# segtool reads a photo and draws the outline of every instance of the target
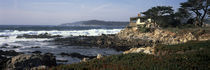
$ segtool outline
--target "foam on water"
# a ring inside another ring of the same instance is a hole
[[[45,30],[39,31],[28,31],[10,30],[6,30],[0,31],[0,36],[9,36],[7,37],[0,37],[0,45],[0,50],[14,50],[18,52],[23,52],[27,54],[29,54],[34,51],[41,51],[42,53],[46,53],[51,52],[49,53],[54,53],[57,59],[64,60],[66,60],[71,61],[66,63],[72,63],[81,61],[79,60],[81,59],[70,57],[63,57],[59,55],[61,52],[70,53],[79,53],[83,55],[91,56],[95,56],[98,54],[106,55],[117,54],[121,53],[123,52],[119,52],[112,49],[92,48],[85,47],[79,46],[71,46],[55,45],[55,44],[51,42],[46,42],[54,39],[40,38],[15,38],[19,35],[27,34],[34,35],[42,34],[47,33],[53,35],[61,35],[65,37],[70,36],[81,36],[79,35],[88,36],[97,36],[103,34],[115,34],[121,31],[121,29],[91,29],[87,30],[64,30],[58,31],[60,30],[55,30],[43,31]],[[5,46],[7,47],[5,48],[1,48],[1,47],[5,45],[5,44],[9,44]],[[41,48],[31,48],[37,46]],[[16,46],[21,46],[17,48],[15,48],[13,47]]]
[[[115,34],[119,32],[120,32],[121,29],[90,29],[88,30],[72,30],[64,31],[66,30],[61,31],[57,30],[43,31],[25,31],[11,30],[5,30],[2,32],[0,32],[0,36],[14,36],[26,34],[35,35],[47,33],[54,35],[71,36],[69,35],[77,36],[81,35],[90,36],[95,36],[103,34]]]

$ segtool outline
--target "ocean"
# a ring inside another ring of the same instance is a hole
[[[4,50],[6,51],[10,50],[14,50],[17,52],[22,52],[26,54],[32,54],[32,52],[37,51],[39,51],[43,53],[41,54],[48,53],[53,53],[56,57],[57,60],[63,60],[68,62],[59,62],[62,64],[69,64],[82,61],[81,60],[81,59],[73,57],[67,56],[61,56],[60,53],[79,53],[83,55],[90,56],[96,56],[97,54],[101,54],[105,56],[110,55],[123,53],[121,51],[117,51],[113,49],[107,48],[99,48],[80,46],[71,46],[57,45],[52,42],[49,42],[54,39],[52,38],[15,38],[19,35],[27,34],[31,35],[35,35],[47,33],[53,35],[60,35],[64,37],[75,36],[98,36],[104,34],[115,34],[121,31],[124,27],[120,27],[102,26],[62,26],[44,25],[0,25],[0,50]],[[32,48],[34,47],[40,47],[38,48]]]

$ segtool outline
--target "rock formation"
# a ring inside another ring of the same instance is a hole
[[[122,39],[141,39],[147,41],[151,41],[153,43],[171,44],[175,44],[184,43],[188,41],[195,40],[209,40],[210,38],[210,34],[206,33],[201,33],[200,35],[196,35],[199,34],[199,31],[203,32],[201,31],[203,30],[201,30],[194,32],[194,35],[193,32],[188,31],[180,33],[171,32],[171,31],[158,28],[153,30],[154,31],[150,32],[143,33],[136,30],[135,31],[131,29],[127,28],[121,31],[121,32],[117,34],[118,37]]]
[[[101,54],[97,54],[97,57],[95,58],[100,59],[103,57]]]
[[[7,61],[6,66],[4,69],[7,70],[29,70],[29,69],[38,67],[43,66],[48,66],[46,67],[50,66],[54,66],[56,65],[56,61],[55,56],[54,56],[51,54],[37,55],[38,54],[30,55],[23,54],[16,56],[11,58],[11,59]]]
[[[130,50],[122,52],[124,53],[122,54],[135,53],[141,53],[150,54],[154,54],[154,48],[152,47],[142,47],[138,48],[131,48]]]

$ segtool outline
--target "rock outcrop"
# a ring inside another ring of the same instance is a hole
[[[168,44],[176,44],[183,43],[193,40],[209,40],[210,38],[210,34],[208,33],[202,33],[203,30],[199,30],[194,32],[190,31],[185,31],[185,32],[183,31],[180,33],[173,32],[168,30],[161,29],[159,28],[155,29],[154,28],[152,32],[148,32],[144,33],[137,31],[139,30],[134,30],[127,28],[125,28],[125,29],[121,31],[121,32],[117,34],[118,37],[122,39],[129,39],[127,40],[134,39],[141,39],[146,41],[150,41],[155,44],[155,43]]]
[[[131,48],[130,50],[126,51],[123,52],[123,54],[136,53],[141,53],[150,54],[154,54],[154,48],[152,47],[143,47],[139,48]]]
[[[69,56],[75,58],[84,59],[82,58],[87,58],[92,59],[97,57],[95,56],[91,56],[83,55],[79,53],[65,53],[63,52],[59,54],[62,56]]]
[[[48,66],[46,67],[54,66],[56,65],[56,61],[55,56],[54,56],[51,54],[37,55],[38,54],[30,55],[23,54],[16,56],[11,58],[11,59],[7,61],[6,66],[4,69],[7,70],[28,70],[32,68],[34,68],[42,66]]]
[[[101,54],[97,54],[97,57],[95,58],[100,59],[103,57]]]
[[[6,65],[5,64],[11,57],[16,56],[22,53],[15,52],[14,50],[6,51],[4,51],[0,50],[0,70],[2,70],[2,67],[3,69]]]
[[[55,43],[61,45],[79,46],[90,46],[94,47],[107,48],[112,48],[120,51],[124,51],[129,49],[133,47],[140,46],[142,46],[146,44],[149,44],[148,41],[146,41],[139,39],[128,39],[130,40],[126,39],[121,39],[119,38],[115,35],[104,35],[100,36],[82,36],[74,37],[62,38],[58,38],[54,40]]]
[[[54,38],[63,37],[60,35],[53,35],[46,33],[45,34],[33,35],[25,34],[17,36],[16,38]]]

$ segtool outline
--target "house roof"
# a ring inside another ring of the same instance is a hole
[[[145,18],[141,16],[142,17],[130,17],[130,20],[137,20],[138,18],[143,19]]]

